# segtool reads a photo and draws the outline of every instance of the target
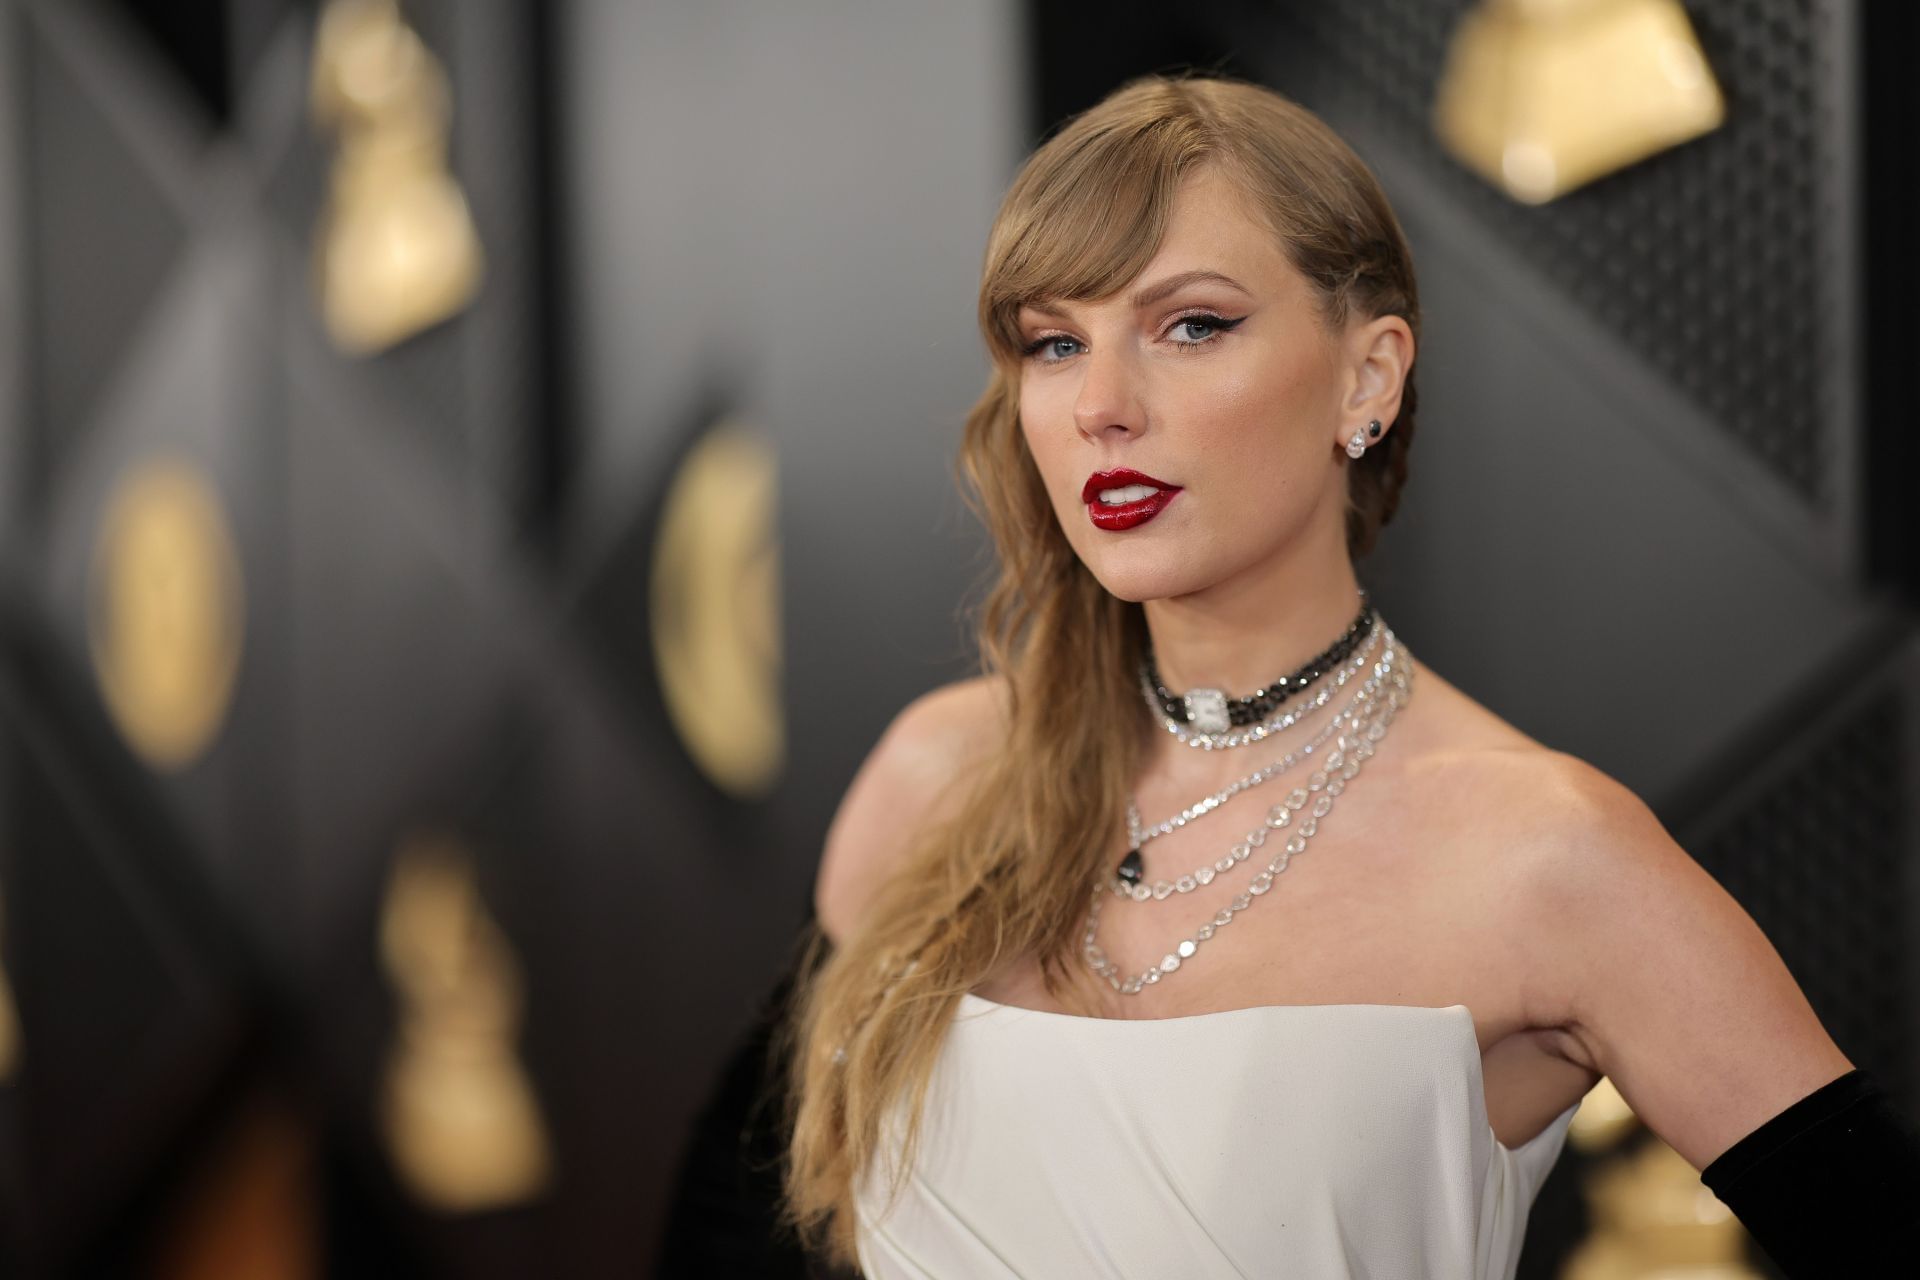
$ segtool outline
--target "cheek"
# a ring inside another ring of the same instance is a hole
[[[1023,387],[1020,399],[1019,420],[1022,436],[1050,493],[1057,492],[1062,453],[1073,448],[1074,438],[1071,432],[1062,433],[1056,426],[1059,410],[1045,396]]]
[[[1309,369],[1270,356],[1204,371],[1185,381],[1168,403],[1181,405],[1187,435],[1205,442],[1203,454],[1207,467],[1231,487],[1258,487],[1272,484],[1276,469],[1289,471],[1311,460],[1312,441],[1317,438],[1318,385]]]

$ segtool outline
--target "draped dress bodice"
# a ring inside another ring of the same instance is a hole
[[[1557,1159],[1577,1103],[1516,1149],[1498,1142],[1486,1117],[1480,1049],[1469,1008],[1361,1004],[1261,1006],[1168,1019],[1098,1019],[1004,1005],[963,995],[930,1080],[918,1157],[898,1201],[886,1206],[883,1161],[874,1161],[857,1191],[860,1261],[869,1280],[903,1277],[1311,1277],[1315,1280],[1507,1280],[1514,1275],[1532,1200]]]

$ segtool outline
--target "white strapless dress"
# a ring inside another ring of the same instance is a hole
[[[1328,1280],[1510,1280],[1515,1271],[1531,1203],[1561,1151],[1576,1103],[1516,1150],[1499,1143],[1486,1118],[1480,1052],[1469,1008],[1359,1004],[1268,1006],[1157,1020],[1083,1018],[1004,1005],[964,995],[930,1083],[918,1162],[889,1212],[878,1161],[857,1192],[860,1261],[869,1280],[1118,1277],[1158,1280],[1280,1276]]]

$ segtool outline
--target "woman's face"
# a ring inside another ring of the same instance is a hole
[[[1162,246],[1138,277],[1114,295],[1094,302],[1052,300],[1021,309],[1020,423],[1057,517],[1076,553],[1110,592],[1132,602],[1186,595],[1245,574],[1291,548],[1344,554],[1345,440],[1371,418],[1392,423],[1411,352],[1410,332],[1396,316],[1363,321],[1332,334],[1319,317],[1311,288],[1226,174],[1204,166],[1183,180]]]

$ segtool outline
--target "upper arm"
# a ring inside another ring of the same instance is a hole
[[[947,816],[965,793],[958,783],[1005,738],[1005,686],[999,678],[982,676],[939,687],[915,699],[894,718],[858,770],[829,827],[815,884],[814,903],[819,926],[837,945],[851,932],[869,898],[897,863],[910,835]]]
[[[1563,756],[1550,797],[1566,817],[1530,873],[1529,912],[1537,955],[1566,1001],[1567,1028],[1595,1068],[1608,1076],[1642,1120],[1698,1169],[1779,1111],[1850,1069],[1771,943],[1743,908],[1671,838],[1657,818],[1629,789],[1592,767]]]

